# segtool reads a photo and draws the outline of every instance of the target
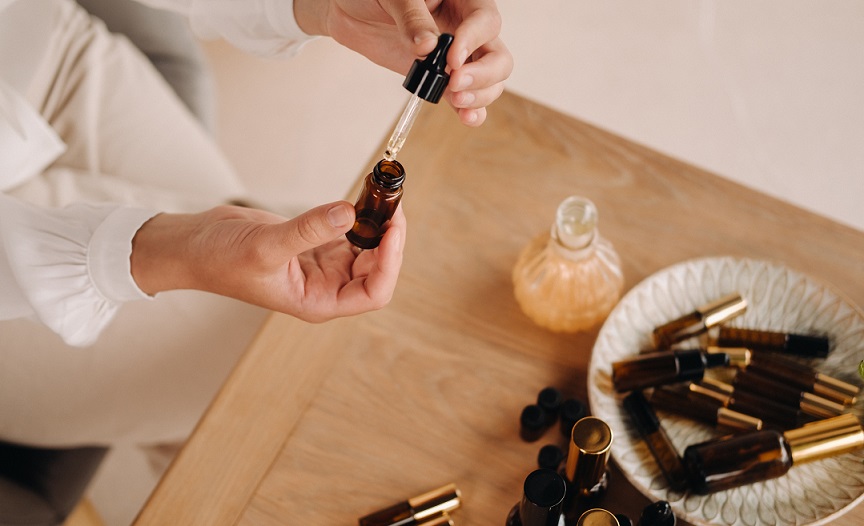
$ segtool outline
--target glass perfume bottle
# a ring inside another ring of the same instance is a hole
[[[381,159],[374,167],[371,173],[366,176],[359,196],[355,205],[355,224],[346,236],[351,243],[362,249],[371,249],[378,246],[390,220],[395,212],[403,193],[403,182],[405,178],[405,169],[398,161]]]
[[[537,324],[557,332],[575,332],[590,329],[606,317],[620,298],[624,286],[620,259],[612,244],[600,235],[597,228],[598,214],[595,206],[589,199],[571,195],[557,207],[555,220],[549,233],[538,236],[522,250],[514,267],[512,275],[515,296],[523,312]]]

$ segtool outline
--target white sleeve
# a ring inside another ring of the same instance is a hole
[[[140,226],[158,212],[114,205],[99,206],[79,204],[60,209],[35,207],[0,192],[0,319],[34,317],[59,335],[68,345],[83,346],[93,343],[124,301],[150,298],[137,287],[130,273],[131,241]]]
[[[181,13],[187,17],[196,36],[205,39],[222,38],[236,47],[259,56],[272,57],[284,57],[296,55],[303,43],[315,37],[303,33],[296,21],[293,8],[294,0],[138,0],[144,4]]]

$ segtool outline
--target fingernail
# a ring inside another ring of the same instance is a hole
[[[462,49],[457,56],[457,63],[460,67],[464,64],[467,59],[469,55],[469,51],[466,49]]]
[[[327,218],[329,223],[336,228],[341,228],[349,225],[350,220],[350,216],[345,207],[338,204],[327,211]]]
[[[467,124],[471,124],[477,121],[479,117],[477,111],[470,111],[472,112],[468,112],[465,116],[465,123]]]
[[[473,83],[474,79],[472,75],[465,74],[459,77],[458,81],[455,86],[450,89],[453,91],[460,91],[465,89],[469,87]]]

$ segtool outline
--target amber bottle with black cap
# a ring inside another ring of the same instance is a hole
[[[728,366],[729,362],[728,354],[720,353],[710,354],[697,349],[670,352],[664,351],[645,354],[641,354],[629,359],[612,362],[612,380],[615,390],[619,392],[658,386],[679,382],[696,381],[702,379],[706,370],[715,367]]]
[[[746,300],[739,293],[731,294],[699,307],[692,312],[659,326],[654,329],[652,335],[655,349],[665,349],[678,342],[703,334],[714,327],[744,313],[747,306]]]
[[[786,473],[792,466],[864,448],[864,431],[858,418],[850,413],[810,423],[799,428],[783,432],[768,430],[730,436],[688,446],[683,455],[690,489],[699,494],[705,494],[779,477]]]
[[[761,351],[782,353],[808,357],[816,357],[823,358],[828,355],[830,348],[830,340],[826,336],[814,334],[802,334],[774,331],[738,328],[724,326],[720,328],[715,341],[716,345],[722,347],[745,347],[757,352]]]
[[[553,470],[541,468],[530,473],[523,484],[523,498],[511,509],[506,521],[506,526],[564,526],[563,505],[566,493],[566,482],[560,474]]]
[[[461,493],[453,483],[441,487],[363,517],[359,519],[359,526],[421,526],[429,521],[436,520],[440,517],[453,511],[461,506]]]

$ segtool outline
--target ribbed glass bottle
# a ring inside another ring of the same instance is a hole
[[[623,275],[619,256],[610,242],[599,235],[597,228],[598,216],[596,206],[589,199],[571,195],[557,207],[555,220],[549,232],[535,238],[521,252],[514,267],[512,275],[515,296],[524,313],[539,325],[557,332],[576,332],[589,329],[605,319],[620,298],[623,287]]]

